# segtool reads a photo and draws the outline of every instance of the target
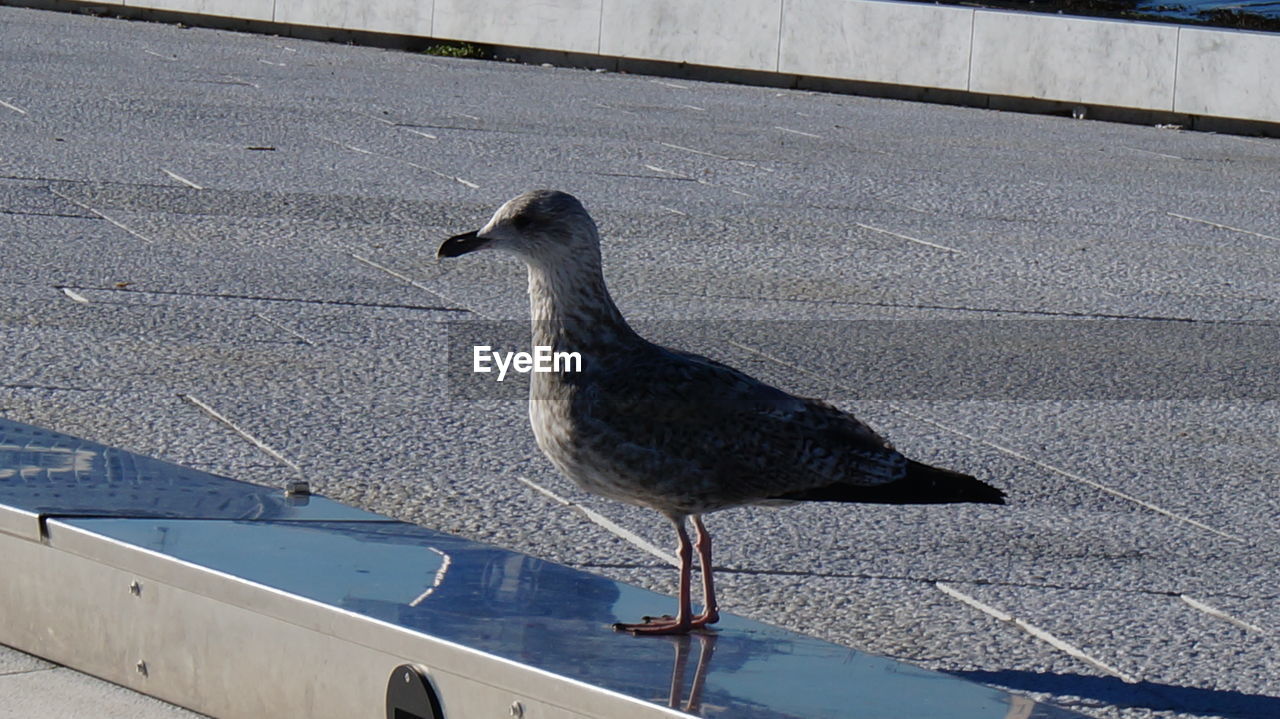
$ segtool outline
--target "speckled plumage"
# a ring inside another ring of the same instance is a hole
[[[684,631],[716,620],[710,573],[710,543],[699,517],[705,513],[742,504],[796,500],[900,502],[999,501],[1001,493],[969,477],[910,461],[863,423],[823,401],[795,397],[713,360],[657,346],[631,330],[611,299],[602,276],[597,228],[579,201],[563,192],[533,191],[506,202],[482,230],[448,239],[438,253],[445,258],[481,249],[499,249],[519,256],[528,267],[534,345],[581,353],[582,372],[534,373],[531,381],[530,419],[539,447],[562,472],[586,491],[660,511],[674,522],[681,539],[681,614],[667,621],[622,627],[636,632]],[[688,616],[689,541],[683,526],[689,516],[697,527],[708,611],[696,619]]]

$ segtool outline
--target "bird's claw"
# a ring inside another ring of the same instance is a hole
[[[680,622],[668,617],[665,621],[653,621],[654,617],[645,617],[643,623],[630,624],[626,623],[615,623],[612,628],[616,631],[625,631],[637,635],[657,635],[680,634],[688,633],[692,627],[690,621]]]
[[[717,614],[708,615],[704,614],[691,619],[680,620],[669,615],[663,615],[659,617],[644,616],[641,623],[616,623],[611,626],[616,631],[625,631],[637,635],[661,635],[686,634],[693,630],[702,630],[719,619]]]

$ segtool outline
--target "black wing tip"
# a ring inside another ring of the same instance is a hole
[[[975,479],[974,482],[981,486],[985,491],[981,497],[966,501],[998,505],[1007,505],[1007,495],[1004,491]]]
[[[839,483],[786,494],[776,498],[786,500],[889,504],[930,504],[975,503],[999,505],[1007,504],[1005,492],[971,476],[950,470],[938,468],[909,460],[905,477],[895,481],[873,486]]]
[[[912,460],[908,460],[907,474],[904,481],[922,493],[925,497],[936,496],[942,501],[981,503],[1002,505],[1006,504],[1006,496],[1005,492],[972,476],[951,470],[931,466]]]

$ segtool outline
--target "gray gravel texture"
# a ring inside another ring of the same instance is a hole
[[[624,314],[665,328],[669,340],[783,384],[801,376],[827,383],[830,397],[874,425],[911,456],[974,473],[1009,492],[1010,505],[922,507],[829,506],[732,510],[711,516],[724,609],[817,636],[1013,690],[1109,719],[1280,716],[1279,402],[1264,399],[869,401],[841,390],[858,335],[833,330],[823,353],[699,332],[673,320],[769,320],[1151,318],[1155,321],[1215,323],[1280,320],[1280,141],[794,91],[462,59],[0,7],[0,344],[0,414],[242,479],[281,486],[294,473],[178,396],[196,396],[296,463],[319,492],[364,508],[673,593],[673,568],[519,479],[537,484],[665,549],[674,538],[658,516],[579,493],[537,453],[520,401],[452,399],[443,366],[447,321],[526,317],[523,270],[496,255],[435,263],[438,240],[480,226],[501,201],[535,186],[562,189],[581,197],[602,227],[607,276]]]

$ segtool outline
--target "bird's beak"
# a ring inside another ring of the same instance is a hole
[[[479,238],[476,230],[447,238],[439,247],[437,253],[437,259],[457,257],[481,249],[489,242],[488,238]]]

